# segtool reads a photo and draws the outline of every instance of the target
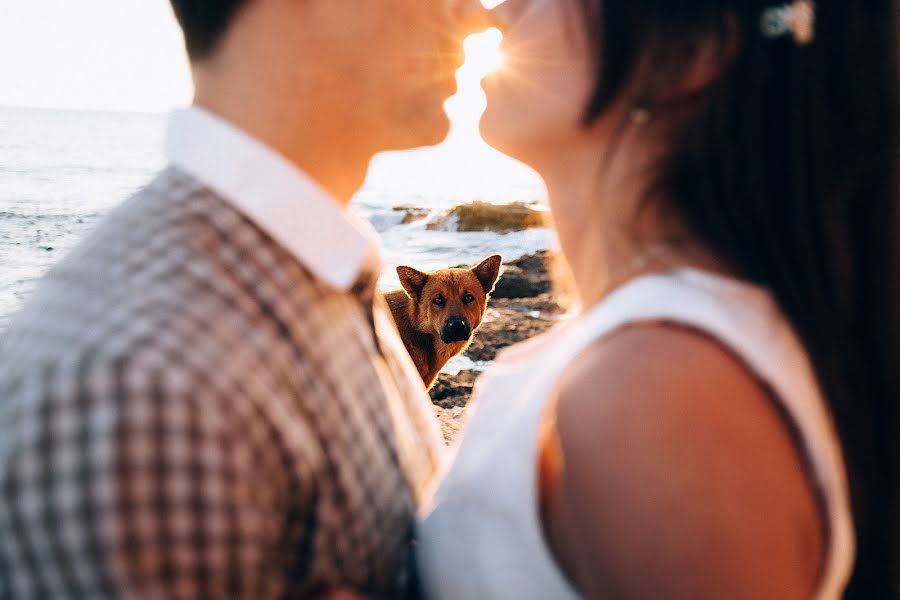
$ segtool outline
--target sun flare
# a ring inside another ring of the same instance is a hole
[[[503,62],[500,46],[502,35],[495,27],[481,33],[470,35],[464,42],[466,60],[462,67],[457,71],[458,93],[447,101],[446,110],[454,126],[454,135],[470,138],[474,135],[477,139],[477,123],[486,106],[486,99],[480,85],[480,81],[491,72],[501,67]]]
[[[484,77],[493,71],[502,67],[503,63],[503,57],[499,47],[503,36],[498,29],[490,27],[487,31],[469,36],[464,43],[466,62],[473,76]]]
[[[383,153],[375,158],[362,194],[389,193],[394,197],[420,198],[426,194],[432,203],[454,205],[476,200],[498,203],[542,201],[546,200],[546,191],[539,176],[529,168],[492,148],[483,140],[479,132],[479,122],[488,102],[480,81],[495,70],[503,68],[503,59],[500,47],[503,35],[497,28],[470,35],[464,42],[465,62],[456,74],[458,92],[445,102],[445,109],[452,125],[446,141],[436,147],[408,152]],[[500,4],[499,0],[482,0],[485,6]]]

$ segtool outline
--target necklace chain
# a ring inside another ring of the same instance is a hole
[[[607,296],[638,273],[648,268],[651,264],[667,255],[671,254],[672,250],[670,246],[658,243],[648,246],[634,256],[619,268],[611,271],[610,276],[605,285],[601,298],[605,298]]]

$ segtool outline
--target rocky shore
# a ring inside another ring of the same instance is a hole
[[[534,203],[516,202],[505,204],[497,204],[481,201],[475,201],[455,206],[444,212],[436,213],[430,208],[412,205],[397,206],[392,210],[402,215],[399,225],[406,225],[425,220],[427,231],[485,232],[506,233],[520,231],[527,229],[547,227],[548,216],[546,211],[536,207]]]
[[[506,264],[490,300],[482,323],[472,343],[463,355],[481,368],[464,369],[453,375],[442,373],[430,391],[435,412],[440,422],[445,441],[449,443],[458,435],[475,380],[483,367],[488,365],[502,348],[542,333],[554,325],[565,311],[552,291],[548,265],[549,255],[545,251],[521,257]]]

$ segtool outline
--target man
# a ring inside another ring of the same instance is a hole
[[[373,597],[404,597],[413,589],[409,547],[415,510],[439,466],[441,442],[419,379],[374,288],[380,266],[374,234],[345,209],[374,152],[439,142],[449,128],[441,103],[452,92],[459,53],[458,22],[447,0],[172,0],[191,58],[196,89],[195,107],[173,115],[166,145],[170,166],[116,211],[48,276],[0,341],[0,598],[62,598],[309,597],[342,589]]]

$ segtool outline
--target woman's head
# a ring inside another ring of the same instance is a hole
[[[572,0],[506,0],[492,11],[493,20],[503,32],[504,67],[485,78],[482,84],[489,100],[480,126],[483,137],[493,146],[540,169],[543,155],[554,153],[552,147],[564,145],[581,136],[584,112],[592,94],[594,70],[589,54],[589,45],[584,28],[574,19],[576,6]]]
[[[529,163],[565,150],[564,145],[591,135],[598,151],[615,153],[622,132],[635,128],[663,131],[666,149],[648,177],[646,202],[662,208],[739,275],[769,288],[806,345],[841,435],[852,488],[858,539],[858,560],[849,596],[880,597],[886,595],[896,561],[900,499],[897,486],[900,397],[900,212],[898,208],[898,2],[890,0],[817,1],[811,39],[766,28],[763,17],[792,4],[767,0],[509,0],[505,50],[509,69],[486,83],[490,106],[481,127],[488,141]],[[650,110],[650,122],[628,118],[636,106]]]

